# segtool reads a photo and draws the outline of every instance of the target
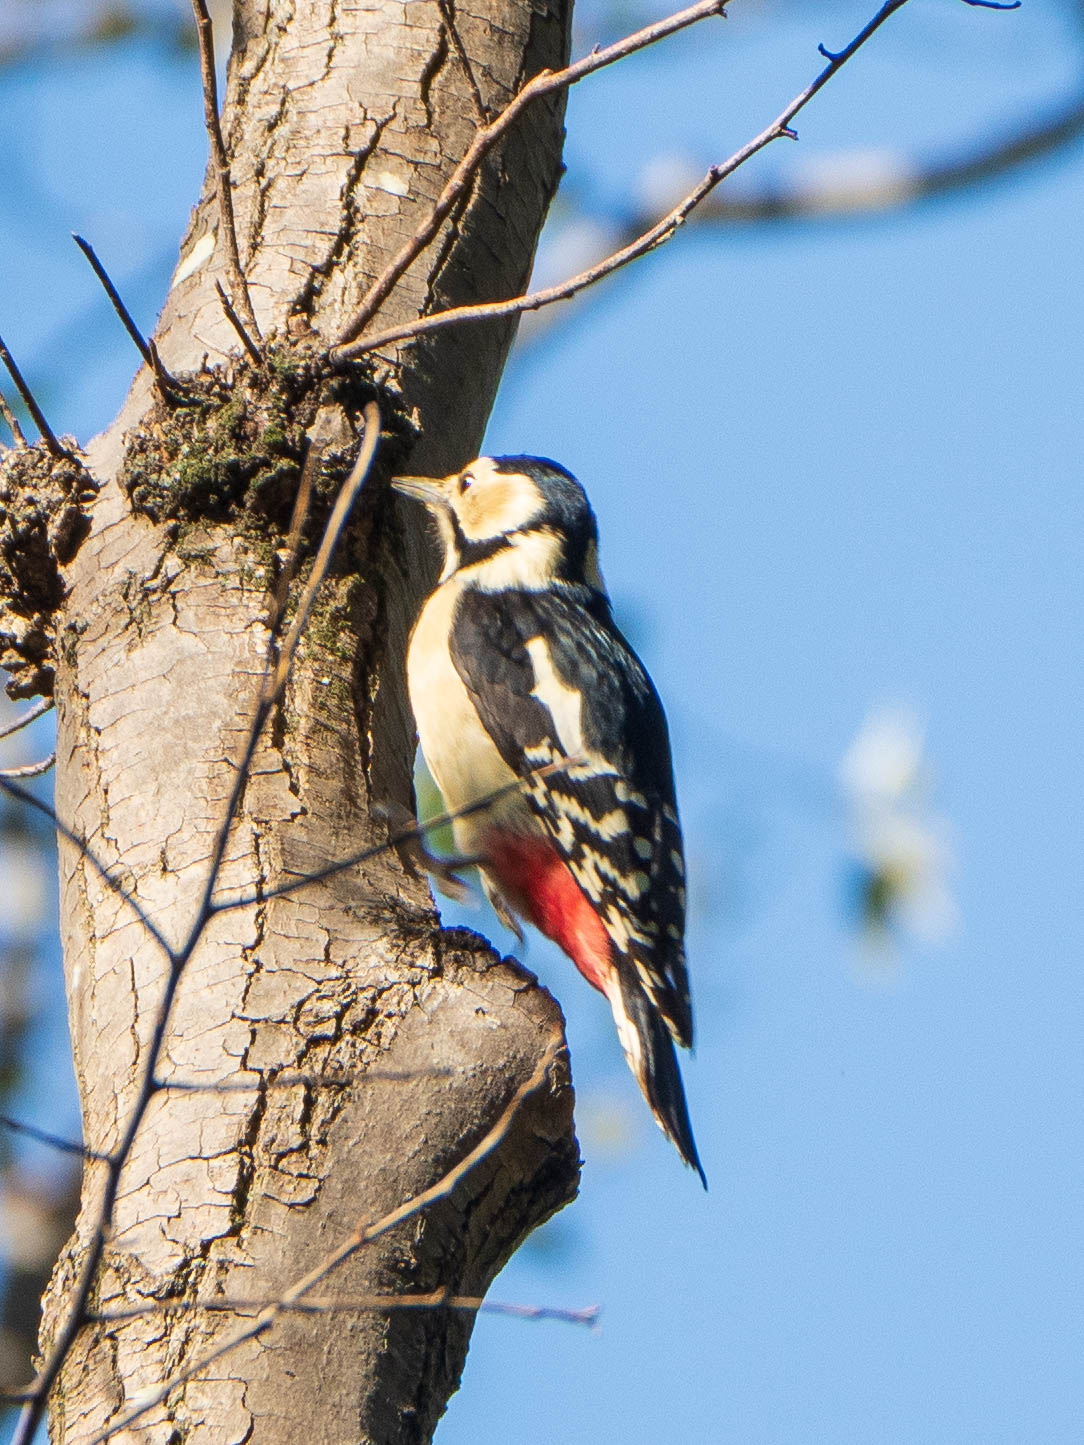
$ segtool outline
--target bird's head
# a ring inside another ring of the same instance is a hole
[[[478,585],[488,588],[515,586],[541,588],[560,582],[584,584],[605,595],[597,557],[597,522],[582,486],[568,471],[551,461],[526,455],[476,459],[461,471],[441,479],[395,477],[391,485],[401,493],[424,503],[436,520],[445,555],[441,581],[469,568]]]

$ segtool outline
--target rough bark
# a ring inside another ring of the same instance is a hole
[[[451,470],[476,453],[512,333],[506,324],[443,332],[422,346],[381,356],[367,377],[343,380],[314,363],[470,144],[474,121],[469,81],[436,2],[239,0],[223,121],[232,163],[241,253],[272,362],[260,370],[246,362],[214,292],[223,247],[172,286],[156,335],[165,365],[204,398],[198,407],[166,408],[142,372],[114,425],[87,450],[87,477],[24,454],[8,463],[0,567],[6,658],[23,693],[54,685],[58,711],[57,810],[176,945],[192,921],[260,682],[280,539],[307,439],[319,433],[326,447],[325,495],[350,464],[360,403],[376,389],[391,433],[383,456],[416,472]],[[359,868],[216,918],[183,974],[160,1075],[213,1087],[157,1093],[124,1174],[94,1309],[169,1301],[189,1307],[82,1329],[53,1395],[52,1439],[85,1442],[237,1322],[197,1306],[216,1297],[273,1298],[356,1227],[431,1184],[481,1138],[563,1028],[559,1009],[532,977],[469,934],[439,932],[426,886],[387,851]],[[258,749],[220,880],[221,889],[268,889],[386,837],[373,803],[410,803],[413,729],[402,686],[405,641],[429,561],[414,519],[399,513],[376,476],[370,484],[300,653],[290,689]],[[292,1317],[184,1386],[119,1440],[230,1442],[411,1442],[428,1440],[465,1359],[471,1317],[443,1310]],[[359,1253],[326,1287],[351,1295],[441,1287],[480,1292],[528,1230],[573,1196],[578,1172],[568,1080],[525,1102],[508,1136],[451,1197]],[[61,847],[63,929],[73,1041],[88,1146],[111,1149],[130,1105],[167,963],[140,923],[73,845]],[[470,198],[382,308],[381,321],[408,319],[433,306],[511,294],[526,281],[536,238],[559,175],[562,105],[539,105],[489,161]],[[481,0],[453,21],[486,105],[498,108],[532,72],[566,59],[569,16],[565,0]],[[61,1320],[101,1192],[101,1166],[88,1167],[80,1222],[45,1300],[44,1350]],[[181,246],[182,265],[217,222],[210,179]],[[282,1069],[349,1080],[275,1087]],[[38,561],[29,580],[12,561],[29,536]]]

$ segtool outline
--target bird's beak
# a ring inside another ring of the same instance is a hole
[[[444,488],[447,479],[437,479],[409,476],[401,476],[390,479],[392,488],[404,495],[421,502],[431,508],[445,508],[448,504]]]

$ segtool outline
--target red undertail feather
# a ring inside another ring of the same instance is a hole
[[[612,946],[606,930],[569,869],[548,840],[501,832],[487,839],[487,870],[492,874],[515,911],[519,912],[535,927],[554,942],[572,959],[583,976],[596,988],[606,994],[612,983],[614,965]]]

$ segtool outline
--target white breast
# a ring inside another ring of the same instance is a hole
[[[407,662],[409,692],[423,756],[450,813],[487,798],[514,783],[515,778],[485,730],[450,655],[449,642],[453,610],[461,588],[455,576],[436,589],[423,608],[411,637]],[[478,840],[496,816],[532,830],[535,826],[521,792],[506,793],[492,808],[456,820],[453,827],[457,847],[465,856],[480,852]]]

